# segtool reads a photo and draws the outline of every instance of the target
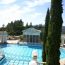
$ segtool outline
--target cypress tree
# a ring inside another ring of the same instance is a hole
[[[46,51],[45,50],[47,38],[48,32],[48,26],[50,17],[49,8],[48,8],[45,20],[45,25],[43,38],[43,50],[42,52],[43,62],[47,61],[46,60]]]
[[[48,42],[47,43],[49,44],[48,49],[48,54],[47,61],[47,65],[60,65],[59,61],[60,59],[60,49],[61,37],[62,23],[63,23],[62,16],[63,11],[62,6],[62,0],[51,0],[51,15],[50,13],[51,17],[48,31]]]

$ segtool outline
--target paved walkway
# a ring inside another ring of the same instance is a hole
[[[63,59],[60,60],[60,65],[65,65],[65,58]]]
[[[7,40],[7,43],[14,44],[18,43],[20,41],[18,40]]]

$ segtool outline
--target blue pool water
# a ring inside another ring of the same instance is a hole
[[[22,45],[12,44],[9,44],[5,45],[0,45],[5,55],[5,59],[6,58],[4,62],[1,64],[0,65],[12,65],[10,64],[19,65],[28,65],[28,63],[32,58],[32,52],[33,50],[37,50],[38,54],[38,61],[42,61],[42,57],[41,59],[42,55],[42,46],[41,45],[37,45],[33,46],[34,45],[30,46],[32,45]],[[60,58],[65,58],[65,50],[61,48],[60,50],[61,52]]]

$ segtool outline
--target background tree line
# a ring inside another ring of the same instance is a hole
[[[22,19],[19,20],[11,21],[11,23],[8,23],[6,27],[2,27],[4,26],[0,27],[0,31],[4,31],[3,30],[8,32],[9,35],[22,35],[22,30],[24,30],[28,28],[33,27],[35,28],[43,31],[44,25],[41,24],[37,25],[32,25],[32,22],[29,23],[31,24],[26,23],[25,27],[24,25],[24,21],[23,23]]]

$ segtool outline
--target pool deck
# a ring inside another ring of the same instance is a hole
[[[18,40],[7,40],[7,43],[12,44],[16,44],[20,41]]]
[[[63,59],[60,60],[60,65],[65,65],[65,58]]]

